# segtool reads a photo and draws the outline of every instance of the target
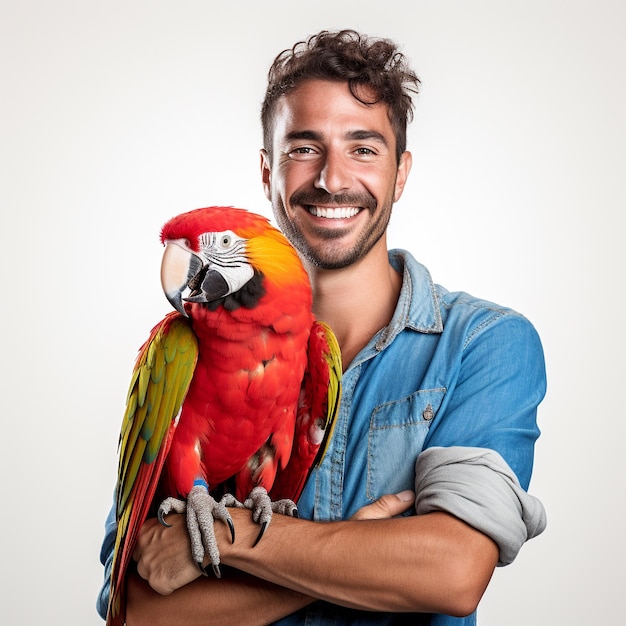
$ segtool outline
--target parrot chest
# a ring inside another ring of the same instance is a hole
[[[247,333],[235,338],[222,325],[209,341],[203,341],[201,336],[198,361],[173,440],[167,464],[177,491],[185,496],[197,476],[202,475],[212,488],[241,472],[256,473],[259,463],[273,464],[285,463],[291,452],[296,410],[307,359],[308,329],[295,333],[278,333],[266,327]]]

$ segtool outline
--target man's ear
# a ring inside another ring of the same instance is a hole
[[[260,165],[262,181],[263,188],[267,199],[271,201],[271,180],[270,157],[265,149],[260,149]]]
[[[412,166],[412,156],[409,151],[405,151],[402,155],[399,163],[394,192],[394,202],[397,202],[400,198],[402,194]]]

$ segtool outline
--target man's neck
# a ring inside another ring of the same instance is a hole
[[[386,246],[376,246],[368,255],[357,263],[339,270],[322,270],[307,265],[313,291],[314,311],[316,318],[329,324],[335,333],[341,348],[344,371],[358,353],[378,331],[388,325],[394,313],[399,296],[402,278],[389,264]]]

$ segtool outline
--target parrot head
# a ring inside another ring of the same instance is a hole
[[[282,234],[270,224],[267,218],[245,210],[231,207],[206,207],[175,216],[164,225],[161,232],[161,240],[165,247],[161,269],[161,281],[166,296],[174,308],[187,317],[185,303],[196,303],[215,308],[220,304],[233,308],[241,306],[252,308],[264,294],[264,278],[280,281],[292,276],[294,271],[300,279],[305,272],[295,251]]]

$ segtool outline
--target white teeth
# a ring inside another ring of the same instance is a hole
[[[309,211],[313,216],[331,219],[343,219],[355,216],[360,210],[356,207],[345,207],[331,208],[310,206]]]

